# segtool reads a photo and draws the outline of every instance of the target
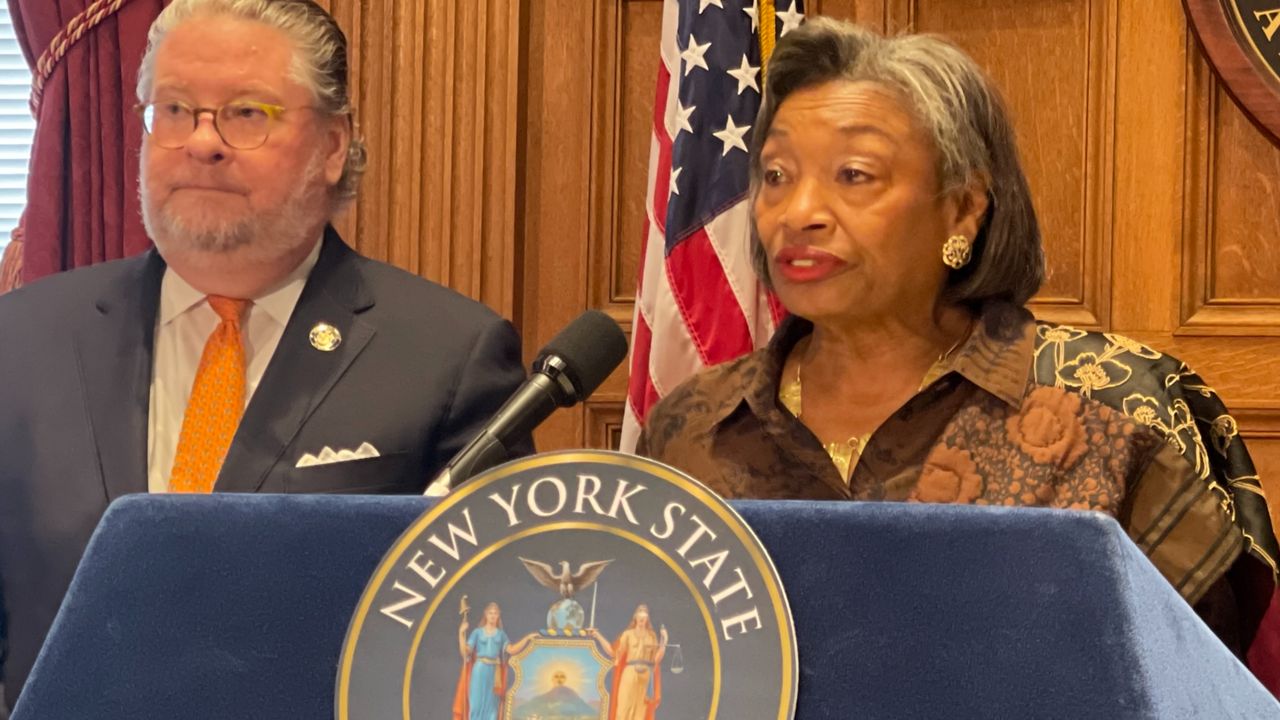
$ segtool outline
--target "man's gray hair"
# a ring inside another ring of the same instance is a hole
[[[152,25],[149,32],[147,49],[139,70],[137,93],[140,102],[149,102],[154,80],[155,52],[169,32],[185,21],[202,16],[225,15],[258,22],[278,30],[291,39],[296,46],[293,62],[293,78],[314,94],[316,111],[329,117],[346,116],[351,120],[352,137],[343,174],[333,191],[335,206],[340,207],[355,197],[367,163],[367,150],[364,140],[359,134],[350,98],[347,38],[332,16],[311,0],[173,0]]]
[[[906,35],[889,38],[856,25],[827,18],[814,18],[780,40],[768,65],[765,92],[752,135],[751,194],[754,199],[763,179],[761,149],[780,106],[792,92],[834,80],[873,82],[897,92],[931,138],[938,154],[939,193],[961,191],[974,178],[987,182],[990,205],[974,243],[972,260],[965,268],[951,272],[942,300],[975,308],[988,301],[1004,301],[1023,306],[1039,289],[1044,279],[1044,261],[1041,237],[1029,187],[1019,161],[1012,124],[1000,95],[988,77],[968,55],[945,39],[927,35]],[[758,275],[768,281],[768,261],[753,224],[753,257]]]

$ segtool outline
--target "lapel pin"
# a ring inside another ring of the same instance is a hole
[[[327,323],[322,322],[315,325],[310,331],[309,338],[312,346],[318,350],[325,352],[331,352],[335,350],[340,346],[342,339],[341,335],[337,328]]]

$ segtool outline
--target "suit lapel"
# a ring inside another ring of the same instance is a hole
[[[77,360],[106,493],[110,501],[130,492],[147,492],[147,452],[148,420],[156,314],[158,310],[160,287],[165,265],[155,250],[129,261],[134,266],[119,275],[119,282],[94,301],[90,321],[76,332]]]
[[[277,464],[307,419],[374,335],[375,328],[358,316],[374,304],[372,297],[367,293],[359,272],[358,259],[332,228],[328,228],[321,253],[259,385],[247,408],[220,473],[215,489],[220,492],[256,492],[261,488],[272,468]],[[341,343],[335,350],[326,352],[314,347],[310,338],[312,329],[322,322],[335,327],[341,335]]]

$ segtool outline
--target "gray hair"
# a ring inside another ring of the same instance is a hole
[[[888,38],[854,24],[816,17],[780,40],[770,60],[762,103],[752,132],[751,193],[753,200],[760,189],[763,176],[761,150],[780,105],[795,91],[835,80],[874,82],[897,92],[932,139],[938,154],[940,193],[960,191],[976,178],[987,182],[990,204],[974,244],[972,260],[966,267],[951,272],[941,300],[974,308],[993,300],[1022,306],[1038,291],[1044,280],[1044,260],[1041,237],[1029,187],[1019,160],[1012,123],[994,84],[969,56],[945,39],[926,35],[906,35]],[[753,260],[758,274],[768,283],[768,260],[752,221]]]
[[[347,116],[351,122],[352,136],[343,173],[332,194],[336,209],[355,198],[367,164],[367,148],[354,120],[354,113],[350,99],[347,38],[333,17],[312,0],[174,0],[154,22],[149,31],[147,48],[139,70],[137,93],[140,102],[148,102],[153,87],[155,53],[165,37],[179,24],[199,16],[224,15],[258,22],[278,30],[290,38],[297,47],[293,60],[293,78],[313,93],[318,112],[329,117]]]

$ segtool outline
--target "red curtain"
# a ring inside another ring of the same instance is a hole
[[[137,190],[141,124],[134,111],[137,70],[145,49],[147,30],[168,0],[123,0],[118,9],[72,44],[47,78],[36,114],[37,126],[33,146],[20,252],[21,279],[24,284],[53,273],[135,254],[150,246],[141,222]],[[88,9],[95,13],[118,3],[89,0],[8,0],[15,30],[29,65],[33,67],[59,32]]]

